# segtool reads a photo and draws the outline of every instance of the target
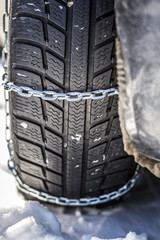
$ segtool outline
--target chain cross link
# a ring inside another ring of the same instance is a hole
[[[30,97],[32,96],[36,97],[41,98],[44,100],[50,101],[59,100],[76,101],[92,99],[93,100],[98,100],[118,94],[118,89],[116,88],[112,88],[103,90],[97,90],[90,92],[76,92],[60,93],[53,91],[38,91],[33,89],[29,87],[23,86],[17,86],[10,82],[9,83],[5,80],[6,76],[4,76],[3,84],[6,91],[13,91],[24,97]]]

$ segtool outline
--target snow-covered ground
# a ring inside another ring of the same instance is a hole
[[[16,182],[7,167],[8,153],[5,140],[5,121],[4,104],[2,87],[0,87],[0,240],[68,240],[98,240],[102,239],[115,240],[160,240],[160,180],[155,178],[147,172],[143,173],[136,186],[129,195],[128,195],[120,202],[116,204],[93,207],[76,208],[70,207],[71,208],[49,205],[40,205],[40,203],[31,201],[25,201],[23,197],[16,191]]]

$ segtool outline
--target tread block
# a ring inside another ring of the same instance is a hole
[[[99,121],[105,119],[108,115],[107,110],[109,103],[109,98],[103,98],[105,99],[97,100],[92,100],[91,105],[91,124],[95,124]]]
[[[106,134],[108,123],[108,121],[105,121],[107,122],[94,126],[96,127],[91,128],[90,131],[89,145],[91,146],[99,144],[101,142],[106,140]]]
[[[33,119],[40,122],[44,122],[42,108],[41,104],[41,100],[37,98],[33,97],[27,98],[22,97],[15,93],[13,93],[13,113],[18,116],[21,116],[29,118],[32,120]]]
[[[74,136],[71,136],[71,141],[75,140],[77,142],[81,141],[83,136],[79,136],[79,134],[83,133],[84,127],[84,122],[83,122],[85,114],[85,106],[84,99],[83,101],[71,102],[69,102],[69,108],[73,111],[70,111],[69,116],[69,134]]]
[[[112,53],[113,47],[113,42],[111,43],[109,43],[104,46],[101,47],[96,50],[94,54],[94,73],[101,70],[106,67],[110,66],[112,61],[111,60]]]
[[[102,189],[104,189],[117,186],[122,185],[123,185],[130,179],[131,175],[131,174],[130,170],[124,170],[123,172],[115,173],[114,175],[114,173],[110,175],[106,176],[105,180],[102,186]]]
[[[113,137],[117,136],[121,136],[122,132],[121,134],[120,122],[118,117],[113,119],[109,134],[109,135]]]
[[[65,35],[60,31],[50,25],[48,25],[48,47],[50,48],[58,54],[62,56],[63,57],[64,57],[65,51]]]
[[[117,114],[118,116],[118,95],[114,95],[116,96],[113,96],[113,100],[110,113],[108,114]]]
[[[39,143],[43,145],[42,133],[41,130],[40,126],[37,125],[25,120],[23,120],[13,117],[13,124],[15,132],[15,134],[19,136],[20,137],[25,138],[36,143]]]
[[[117,115],[118,117],[118,96],[113,96],[113,97],[106,98],[99,100],[92,100],[91,107],[92,105],[91,112],[91,122],[92,124],[96,124],[96,122],[101,121],[104,119],[113,115]],[[114,120],[114,124],[116,124],[116,120]],[[111,99],[112,98],[112,101]],[[117,125],[118,127],[118,124]]]
[[[119,188],[123,186],[124,185],[119,185],[117,186],[108,188],[103,190],[103,194],[107,194],[118,190]]]
[[[88,180],[96,178],[103,176],[104,168],[104,166],[102,165],[98,166],[97,166],[87,171],[87,178]]]
[[[56,57],[51,54],[47,52],[46,54],[48,65],[47,74],[58,82],[62,84],[63,84],[64,78],[64,63]]]
[[[64,29],[66,29],[66,7],[58,2],[59,1],[54,0],[50,0],[49,3],[50,9],[50,13],[49,17],[51,21],[54,21],[52,22]]]
[[[96,179],[89,181],[86,182],[86,189],[85,187],[86,193],[90,193],[94,192],[99,191],[102,180],[102,178],[97,178],[99,179]]]
[[[13,47],[14,55],[12,56],[13,60],[13,65],[14,63],[30,67],[38,70],[43,71],[42,53],[40,48],[27,44],[19,43],[17,43],[13,45]]]
[[[47,180],[56,184],[61,185],[62,183],[62,177],[50,171],[46,170],[46,178]]]
[[[46,147],[53,151],[57,153],[62,154],[62,138],[57,135],[53,133],[48,130],[44,131],[46,132]]]
[[[13,9],[13,15],[15,15],[20,12],[30,13],[40,16],[46,16],[47,18],[47,14],[45,12],[45,8],[44,3],[45,3],[44,1],[36,0],[17,0],[13,3],[15,3],[15,7]]]
[[[91,167],[97,166],[101,164],[105,163],[105,155],[106,143],[101,145],[100,145],[89,150],[88,153],[88,168],[93,168]]]
[[[38,163],[39,164],[44,165],[44,161],[41,148],[40,147],[33,144],[29,143],[25,141],[19,140],[16,138],[15,139],[17,143],[16,147],[16,151],[20,157],[30,161],[34,163]]]
[[[93,90],[102,89],[110,88],[110,80],[112,72],[112,70],[109,70],[105,72],[101,74],[100,74],[97,76],[93,78]]]
[[[105,173],[107,174],[105,175],[110,174],[124,170],[126,170],[130,168],[132,166],[134,168],[136,164],[134,161],[134,159],[130,157],[126,158],[124,158],[116,160],[117,161],[108,162],[108,165]]]
[[[27,86],[32,88],[36,90],[42,91],[42,81],[40,76],[34,73],[24,70],[16,69],[12,69],[12,76],[13,82],[19,86]]]
[[[32,40],[39,43],[45,44],[43,28],[42,21],[39,20],[34,18],[28,17],[18,17],[16,21],[14,23],[14,29],[15,29],[13,33],[13,37],[23,38],[27,39]]]
[[[47,168],[49,168],[49,169],[54,171],[55,172],[62,174],[62,158],[58,156],[57,155],[52,153],[48,151],[46,151],[46,153],[47,161],[46,159],[47,164]]]
[[[106,1],[102,0],[97,0],[96,5],[96,16],[97,18],[114,10],[114,0],[104,0]]]
[[[70,192],[73,187],[72,181],[73,182],[74,180],[74,188],[79,190],[81,179],[82,167],[82,163],[79,158],[77,161],[77,159],[73,159],[70,161],[68,161],[67,168],[67,175],[71,175],[70,176],[67,180],[67,187],[69,191],[70,189]],[[69,173],[73,172],[72,175]]]
[[[111,16],[107,17],[106,17],[96,23],[95,36],[95,45],[96,45],[100,44],[109,39],[112,38],[113,34],[113,27],[114,19],[114,15]]]
[[[50,194],[52,194],[56,196],[62,196],[62,187],[56,185],[51,183],[47,182],[48,189]]]
[[[39,166],[37,166],[28,162],[21,160],[20,161],[20,169],[25,172],[38,177],[41,178],[45,179],[44,178],[44,175],[41,167]]]
[[[112,72],[111,78],[110,81],[111,82],[110,85],[112,87],[117,87],[117,78],[116,67],[113,67]],[[114,53],[113,56],[114,58]]]
[[[63,89],[51,81],[47,79],[45,79],[47,88],[47,90],[49,90],[62,93],[64,92]],[[55,100],[54,102],[56,102]],[[60,102],[62,102],[61,100]]]
[[[46,125],[52,127],[54,130],[60,132],[58,133],[62,133],[63,119],[63,114],[62,110],[59,109],[51,104],[47,102],[46,103],[46,111],[48,119],[48,120]]]
[[[106,158],[107,160],[111,160],[121,158],[127,156],[127,154],[124,150],[124,147],[123,142],[121,138],[117,139],[113,139],[110,143],[108,150],[108,152]]]
[[[71,171],[74,169],[70,168],[69,170],[71,170],[66,173],[71,176],[67,178],[66,182],[67,188],[67,192],[68,198],[78,198],[80,197],[81,185],[80,186],[81,180],[81,174],[79,171],[78,173],[74,172],[75,173],[71,175]]]
[[[47,88],[47,90],[54,91],[59,93],[63,93],[64,92],[63,89],[58,86],[47,79],[45,79],[46,84]],[[63,101],[57,100],[55,100],[54,103],[61,107],[63,107]]]
[[[82,168],[82,163],[79,161],[75,161],[74,157],[72,160],[68,161],[67,168],[68,175],[70,171],[74,169],[74,175],[75,175],[81,172]]]
[[[35,189],[46,192],[46,190],[43,180],[39,179],[40,178],[35,177],[23,172],[22,173],[21,171],[20,176],[23,182],[31,187],[33,187]]]
[[[76,159],[76,157],[72,157],[72,160],[68,160],[67,165],[67,169],[66,173],[68,177],[69,176],[67,179],[67,189],[69,194],[76,197],[75,193],[80,191],[81,182],[82,166],[82,162],[80,158]],[[72,195],[72,191],[73,191],[73,195]],[[74,185],[73,183],[74,181]],[[78,158],[78,155],[77,156]]]

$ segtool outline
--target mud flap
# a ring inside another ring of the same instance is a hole
[[[160,177],[160,43],[160,33],[159,29],[160,23],[160,2],[153,0],[136,0],[132,1],[128,0],[117,0],[115,5],[118,36],[119,40],[117,38],[116,45],[117,59],[118,81],[120,94],[119,97],[119,112],[125,149],[128,153],[135,156],[135,160],[142,166],[148,168],[152,173],[158,177]]]

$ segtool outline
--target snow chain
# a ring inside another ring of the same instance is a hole
[[[10,158],[8,162],[8,166],[12,173],[15,177],[18,184],[18,189],[24,193],[36,198],[41,201],[67,206],[86,206],[98,204],[105,203],[112,200],[118,199],[132,189],[135,184],[139,174],[140,169],[139,164],[132,178],[122,187],[115,191],[108,194],[101,195],[98,197],[90,198],[70,199],[62,197],[58,197],[50,195],[44,192],[36,190],[25,184],[21,180],[17,173],[16,168],[14,161],[14,156],[13,143],[11,137],[10,130],[10,122],[9,99],[9,92],[12,91],[16,92],[20,95],[24,97],[30,97],[32,96],[44,99],[50,101],[58,100],[77,101],[90,99],[91,100],[97,100],[119,94],[117,88],[113,88],[102,90],[98,90],[90,92],[85,92],[83,93],[79,92],[59,93],[52,91],[38,91],[28,87],[24,86],[17,86],[7,80],[7,43],[8,27],[9,11],[8,0],[6,0],[5,13],[3,17],[3,28],[5,35],[5,46],[3,50],[2,57],[2,64],[4,69],[4,73],[2,79],[2,84],[4,85],[5,95],[5,100],[6,122],[6,139],[8,146]],[[71,0],[67,2],[72,2]]]

